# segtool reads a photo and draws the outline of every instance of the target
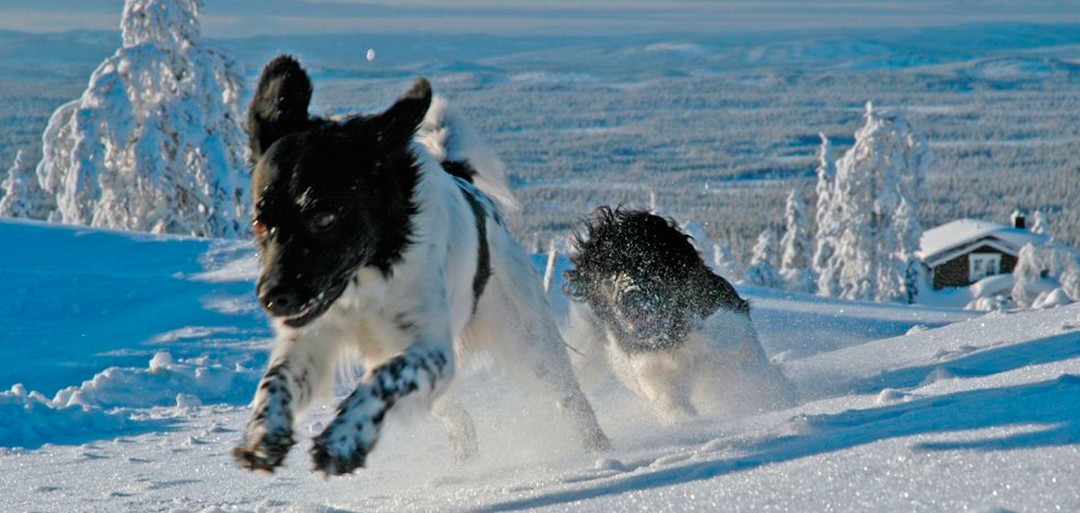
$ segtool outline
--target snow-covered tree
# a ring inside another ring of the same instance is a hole
[[[750,263],[745,272],[746,281],[754,285],[772,288],[784,288],[784,281],[777,270],[778,258],[776,248],[776,237],[773,228],[766,228],[759,236],[752,250],[752,257]]]
[[[199,0],[126,0],[121,23],[123,46],[96,68],[82,97],[60,107],[53,115],[43,137],[43,158],[36,171],[42,187],[57,203],[48,219],[67,223],[204,236],[239,237],[247,232],[246,212],[250,198],[246,173],[246,141],[239,106],[243,78],[236,64],[222,54],[201,44],[198,18]]]
[[[1048,222],[1044,213],[1040,210],[1036,210],[1032,215],[1032,222],[1030,228],[1030,232],[1038,234],[1049,235],[1049,231]]]
[[[839,294],[839,268],[834,258],[839,240],[839,216],[838,205],[832,201],[832,190],[835,181],[836,169],[831,141],[823,134],[819,134],[821,139],[819,154],[819,163],[816,170],[816,208],[815,219],[816,229],[812,269],[817,278],[817,288],[819,295],[829,297]]]
[[[795,190],[791,190],[786,200],[785,213],[785,231],[780,242],[780,273],[787,286],[788,290],[799,292],[812,292],[813,277],[810,268],[810,261],[812,244],[805,213],[805,205],[801,197]]]
[[[911,301],[914,292],[907,288],[913,271],[911,260],[917,250],[921,229],[914,214],[931,157],[929,146],[921,136],[914,132],[900,114],[881,114],[868,102],[865,117],[867,122],[856,134],[855,144],[837,161],[835,182],[829,193],[829,201],[836,217],[838,237],[834,255],[829,261],[837,277],[838,295],[848,299],[880,301]]]
[[[1014,283],[1011,295],[1014,302],[1019,306],[1027,308],[1041,302],[1040,297],[1059,288],[1073,301],[1080,300],[1080,258],[1075,250],[1057,243],[1051,243],[1036,245],[1030,243],[1021,248],[1013,274]]]
[[[898,293],[900,299],[908,303],[913,303],[920,292],[929,289],[927,271],[922,262],[914,252],[919,248],[922,231],[921,225],[910,203],[902,197],[894,215],[894,224],[899,246],[897,252],[891,260],[895,267],[895,275],[902,276]]]
[[[1043,270],[1039,253],[1036,246],[1029,243],[1022,247],[1018,255],[1017,263],[1013,271],[1014,283],[1011,296],[1016,304],[1023,307],[1029,307],[1040,293]]]
[[[737,258],[729,245],[716,243],[713,247],[713,253],[712,268],[716,273],[730,281],[737,281],[741,275],[741,267]]]
[[[1080,301],[1080,265],[1076,265],[1068,268],[1063,272],[1059,280],[1061,289],[1065,292],[1072,301],[1076,302]]]
[[[712,267],[714,260],[714,245],[703,226],[693,221],[688,221],[681,224],[681,230],[691,237],[690,241],[698,251],[706,265]]]
[[[0,185],[3,191],[0,200],[0,216],[33,219],[45,219],[53,208],[51,199],[42,189],[33,168],[24,157],[24,153],[20,150],[16,155],[14,163],[8,172],[8,176]]]

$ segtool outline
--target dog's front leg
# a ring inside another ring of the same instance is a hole
[[[386,414],[395,403],[414,393],[425,394],[428,399],[434,399],[454,374],[452,349],[448,341],[442,344],[417,344],[373,369],[350,395],[340,404],[336,417],[324,431],[316,437],[311,451],[316,469],[328,475],[346,474],[365,465],[365,459],[376,443]]]
[[[332,376],[331,367],[337,353],[334,344],[326,337],[311,336],[303,337],[296,333],[280,335],[272,356],[269,368],[260,383],[253,401],[253,412],[240,445],[233,450],[234,457],[243,468],[271,472],[281,465],[290,448],[297,442],[294,436],[294,422],[304,413],[314,397],[327,385]]]

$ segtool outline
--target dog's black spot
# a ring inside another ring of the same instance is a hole
[[[575,300],[586,302],[604,325],[615,333],[621,347],[628,352],[651,351],[679,347],[697,323],[722,308],[749,316],[749,305],[726,280],[709,270],[686,234],[679,229],[675,222],[644,211],[602,208],[596,210],[594,219],[585,222],[585,230],[576,232],[573,241],[576,253],[571,259],[576,268],[566,272],[565,293]]]
[[[449,174],[465,181],[471,184],[475,182],[474,178],[479,174],[467,161],[457,161],[447,160],[440,163],[441,167]]]
[[[431,367],[427,359],[419,359],[417,363],[418,368],[424,371],[428,378],[428,383],[432,390],[434,390],[437,383],[437,377],[438,377]]]
[[[478,238],[478,246],[477,267],[472,286],[474,294],[473,311],[475,312],[479,299],[485,288],[492,274],[490,250],[487,238],[487,228],[486,223],[487,215],[484,206],[477,197],[478,191],[469,185],[459,182],[459,188],[470,207],[474,216]]]
[[[307,111],[311,96],[311,82],[297,61],[285,56],[276,58],[264,68],[248,114],[252,153],[256,160],[253,180],[256,232],[259,239],[263,269],[258,286],[259,300],[270,313],[292,327],[304,326],[322,314],[337,299],[361,267],[375,267],[387,278],[412,240],[413,218],[419,209],[414,196],[420,173],[419,164],[409,145],[431,102],[431,86],[423,79],[382,114],[354,116],[342,121],[311,117]]]

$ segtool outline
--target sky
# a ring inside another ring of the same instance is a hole
[[[793,0],[478,0],[447,1],[431,0],[202,0],[203,33],[210,37],[243,37],[261,35],[379,32],[469,33],[507,35],[545,34],[592,35],[636,33],[698,33],[843,28],[914,27],[1004,22],[1057,23],[1080,23],[1080,12],[1074,0],[828,0],[812,2]],[[123,0],[0,0],[0,30],[51,32],[81,29],[116,30]]]

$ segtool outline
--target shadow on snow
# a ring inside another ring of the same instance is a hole
[[[1080,395],[1080,376],[1064,375],[1054,380],[1008,387],[981,389],[923,398],[874,408],[798,418],[804,434],[777,437],[753,443],[743,448],[744,454],[728,459],[697,462],[634,475],[624,476],[598,481],[595,485],[490,505],[477,511],[492,512],[534,508],[623,493],[629,491],[663,487],[713,478],[735,472],[861,446],[886,439],[952,433],[993,428],[1041,426],[1045,429],[1002,436],[953,442],[921,442],[911,447],[918,451],[957,450],[1013,450],[1080,443],[1080,402],[1074,399]],[[995,350],[996,358],[985,355],[966,359],[972,366],[990,373],[992,369],[1006,369],[1046,360],[1050,354],[1042,354],[1007,365],[1000,358],[1021,353],[1019,346]],[[1068,339],[1076,344],[1076,335],[1048,338],[1030,344],[1045,349],[1063,346]]]

